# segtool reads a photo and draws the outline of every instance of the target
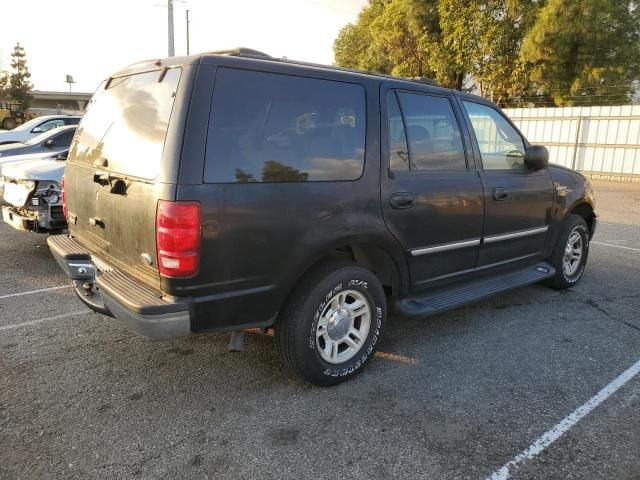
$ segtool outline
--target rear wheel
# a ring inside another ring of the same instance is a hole
[[[559,289],[566,289],[576,284],[582,277],[586,265],[589,249],[589,232],[588,227],[584,219],[577,215],[572,214],[568,216],[563,225],[552,254],[548,262],[556,269],[556,275],[547,282],[549,286]]]
[[[342,382],[358,374],[370,360],[380,337],[386,318],[386,301],[383,289],[375,275],[356,265],[340,263],[332,263],[315,270],[296,289],[279,317],[275,331],[276,346],[281,357],[288,368],[309,383],[320,386],[328,386]]]

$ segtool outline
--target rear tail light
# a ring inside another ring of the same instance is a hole
[[[156,219],[156,242],[159,271],[161,276],[173,278],[181,278],[192,277],[197,273],[199,266],[201,227],[201,219],[200,204],[196,202],[175,202],[160,200],[158,204]]]
[[[60,182],[61,194],[62,205],[64,218],[68,220],[68,211],[66,198],[65,187],[65,176],[63,175]]]

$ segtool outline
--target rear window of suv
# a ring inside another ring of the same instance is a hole
[[[364,164],[365,134],[365,96],[363,87],[355,84],[287,75],[221,68],[216,75],[207,143],[204,181],[210,183],[288,182],[354,180],[361,176]]]
[[[105,159],[108,170],[145,179],[155,179],[159,173],[163,148],[176,91],[181,74],[181,69],[176,68],[163,71],[155,71],[114,78],[104,87],[100,87],[93,97],[79,126],[69,156],[69,161],[103,167]]]

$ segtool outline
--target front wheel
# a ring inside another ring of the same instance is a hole
[[[549,286],[558,289],[565,289],[577,284],[582,277],[586,265],[589,249],[589,232],[587,224],[583,218],[574,214],[570,214],[565,220],[551,256],[548,262],[556,269],[556,275],[547,282]]]
[[[296,289],[279,317],[275,330],[275,338],[277,350],[288,368],[309,383],[320,386],[328,386],[342,382],[360,373],[372,358],[386,319],[386,300],[383,288],[374,274],[356,265],[340,263],[324,265],[310,274]]]

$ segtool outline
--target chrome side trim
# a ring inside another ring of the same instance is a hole
[[[430,247],[419,248],[411,250],[410,252],[412,256],[417,256],[434,253],[448,251],[472,246],[476,246],[480,244],[480,238],[469,240],[464,241],[442,244]]]
[[[501,241],[513,239],[527,236],[539,234],[547,232],[549,226],[544,226],[526,230],[519,231],[507,234],[489,236],[484,238],[484,243],[493,243]]]

